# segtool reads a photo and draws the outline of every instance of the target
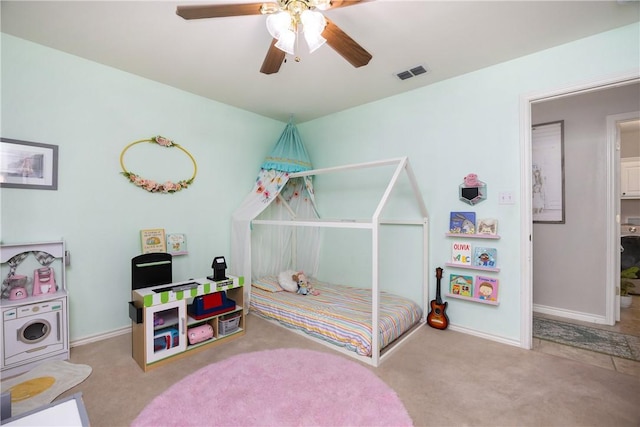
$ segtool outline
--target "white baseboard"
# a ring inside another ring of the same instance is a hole
[[[524,344],[520,341],[508,338],[495,335],[489,334],[483,332],[468,328],[453,325],[449,325],[449,329],[459,332],[474,336],[508,345],[524,348]]]
[[[92,343],[100,341],[106,339],[130,333],[132,327],[128,326],[113,331],[95,335],[86,337],[71,341],[70,344],[70,348]]]
[[[569,310],[546,306],[534,304],[533,307],[533,312],[565,318],[586,322],[590,323],[606,325],[608,324],[604,315],[603,316]]]

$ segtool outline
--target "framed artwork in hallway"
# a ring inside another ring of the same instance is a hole
[[[564,135],[563,131],[564,121],[557,121],[532,126],[532,217],[534,223],[556,223],[561,224],[565,223],[564,194],[564,157],[563,153],[564,143]]]

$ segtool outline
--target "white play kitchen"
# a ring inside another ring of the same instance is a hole
[[[0,302],[2,313],[2,342],[1,371],[3,377],[13,376],[29,370],[44,361],[57,359],[64,360],[69,359],[68,298],[66,286],[66,269],[68,257],[63,240],[51,242],[16,244],[4,244],[0,246],[0,260],[2,264],[2,298]]]

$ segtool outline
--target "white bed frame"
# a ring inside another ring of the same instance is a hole
[[[379,238],[381,226],[412,225],[422,228],[423,240],[423,299],[422,303],[423,317],[418,325],[402,335],[399,340],[381,351],[379,347],[379,338],[378,333],[372,333],[372,357],[362,356],[319,339],[310,336],[300,331],[296,331],[305,336],[376,367],[396,349],[400,343],[408,338],[425,322],[429,298],[428,244],[429,240],[428,213],[414,174],[407,157],[312,170],[290,174],[290,178],[318,175],[349,170],[395,165],[396,168],[371,218],[363,220],[347,219],[296,219],[294,214],[290,220],[263,220],[253,219],[252,224],[339,228],[371,230],[372,236],[372,331],[378,331],[380,294],[379,287]],[[383,220],[382,214],[394,189],[402,173],[406,173],[412,188],[416,203],[421,216],[415,219],[399,220]],[[292,215],[293,212],[282,198],[281,199]]]

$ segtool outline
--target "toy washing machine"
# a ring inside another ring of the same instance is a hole
[[[620,258],[621,270],[623,270],[636,266],[640,268],[640,225],[630,224],[621,224],[621,253]],[[636,284],[635,289],[632,289],[630,293],[639,294],[640,290]]]
[[[25,363],[32,360],[38,360],[64,350],[66,339],[65,299],[56,299],[49,301],[24,305],[3,310],[4,328],[3,354],[5,365],[12,365]]]

